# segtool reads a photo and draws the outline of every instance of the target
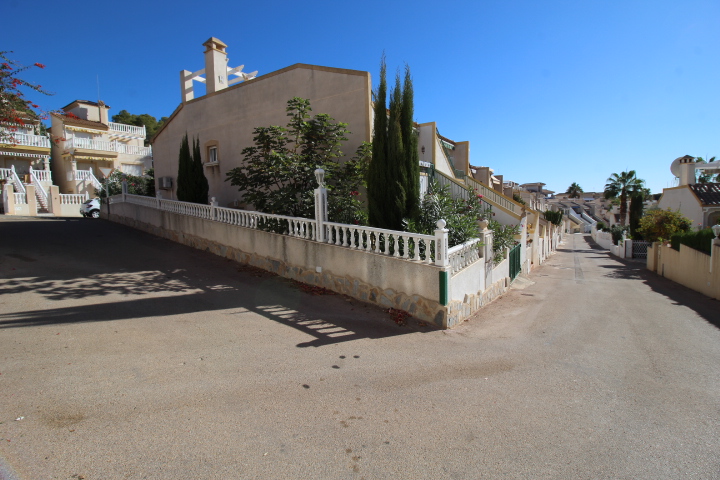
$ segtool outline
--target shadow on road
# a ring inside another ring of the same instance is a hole
[[[300,347],[320,346],[364,338],[380,338],[428,330],[412,326],[398,327],[382,309],[340,295],[308,293],[303,285],[250,266],[246,266],[113,223],[101,220],[28,219],[11,221],[4,219],[0,224],[0,234],[4,240],[0,248],[0,295],[35,294],[50,302],[71,300],[76,305],[0,313],[0,329],[88,322],[115,321],[134,318],[153,318],[226,310],[228,315],[252,312],[310,335],[314,339],[296,345]],[[128,296],[127,300],[118,301],[116,296]]]
[[[598,266],[607,269],[606,277],[619,279],[636,280],[643,282],[654,291],[672,300],[675,305],[684,306],[691,309],[715,327],[720,328],[720,314],[718,314],[720,302],[656,274],[647,269],[644,261],[622,259],[611,255],[608,251],[601,248],[587,235],[585,239],[593,252],[602,251],[607,252],[605,258],[610,258],[615,262]]]

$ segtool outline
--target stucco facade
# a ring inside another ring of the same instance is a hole
[[[253,128],[274,125],[285,126],[288,120],[286,109],[288,100],[298,97],[310,100],[313,114],[326,113],[339,122],[347,123],[350,133],[342,151],[350,158],[362,143],[371,140],[371,78],[368,72],[301,64],[297,64],[224,88],[219,87],[233,82],[225,80],[211,87],[207,82],[208,94],[195,99],[186,79],[193,75],[186,71],[181,72],[183,97],[181,103],[152,141],[157,188],[164,198],[176,198],[179,149],[182,137],[187,133],[190,139],[199,139],[205,175],[209,184],[209,197],[215,197],[220,206],[237,207],[243,205],[240,192],[226,180],[228,171],[243,164],[242,149],[253,145]],[[224,52],[223,44],[216,39],[210,39],[205,45],[213,44],[206,53],[206,73],[210,61],[217,63],[215,57]]]

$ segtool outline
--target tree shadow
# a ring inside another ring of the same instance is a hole
[[[651,290],[672,300],[674,305],[683,306],[692,310],[715,327],[720,328],[720,316],[718,312],[720,308],[720,302],[659,275],[647,269],[645,261],[623,259],[613,256],[608,252],[605,257],[614,261],[611,263],[598,266],[607,270],[604,276],[609,278],[641,281],[648,286]],[[587,237],[588,244],[592,246],[595,242],[591,238]]]
[[[49,302],[70,301],[75,305],[0,314],[0,329],[91,322],[101,322],[150,317],[163,321],[163,317],[226,310],[231,314],[252,312],[310,335],[314,339],[296,345],[300,347],[320,346],[366,338],[374,339],[430,330],[412,323],[400,328],[382,308],[340,295],[314,295],[302,290],[301,284],[253,267],[236,263],[215,255],[162,239],[124,226],[101,220],[66,222],[51,219],[47,221],[0,221],[0,233],[6,241],[0,247],[0,295],[38,295]],[[11,227],[13,236],[6,234]]]

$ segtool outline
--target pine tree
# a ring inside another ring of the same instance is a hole
[[[418,138],[414,129],[414,93],[411,75],[409,66],[406,64],[403,89],[401,119],[401,128],[404,147],[406,176],[404,189],[406,198],[405,211],[405,217],[411,220],[416,220],[419,214],[420,192],[420,187],[419,183],[420,177],[418,146]]]
[[[384,227],[389,223],[386,217],[387,206],[385,196],[389,188],[387,181],[389,179],[387,169],[387,113],[386,98],[387,92],[385,55],[381,59],[379,84],[375,95],[374,108],[374,128],[372,146],[372,159],[368,171],[367,187],[368,197],[368,213],[370,226]]]
[[[192,161],[187,132],[182,139],[179,155],[177,185],[177,198],[181,201],[191,201],[192,193],[192,187],[191,183],[192,175]]]
[[[194,192],[195,198],[192,202],[206,204],[208,203],[209,185],[206,177],[204,173],[204,169],[201,157],[200,145],[199,138],[195,140],[193,147],[192,163],[193,167]]]

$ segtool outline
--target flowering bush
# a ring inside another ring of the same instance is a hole
[[[32,109],[39,109],[38,105],[24,98],[23,87],[47,95],[52,94],[42,89],[42,85],[37,85],[19,78],[17,75],[33,67],[44,69],[45,65],[38,63],[28,66],[24,66],[7,57],[8,51],[0,51],[0,100],[0,123],[5,128],[0,130],[0,142],[13,142],[12,133],[17,130],[17,125],[25,125],[28,121],[32,122],[37,119],[44,118],[42,114]]]
[[[154,196],[155,189],[154,186],[154,178],[150,175],[140,177],[126,174],[118,170],[113,170],[110,175],[99,180],[102,185],[102,189],[96,192],[97,196],[105,199],[106,193],[106,186],[110,196],[117,195],[122,193],[122,184],[123,180],[127,181],[129,194],[148,196]],[[148,173],[152,173],[150,170]]]

